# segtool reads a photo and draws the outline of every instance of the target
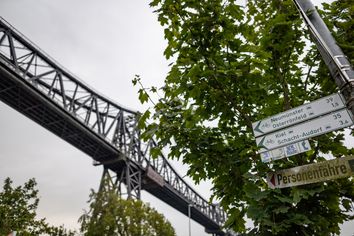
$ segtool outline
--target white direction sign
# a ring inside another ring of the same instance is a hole
[[[348,177],[354,174],[354,156],[348,156],[346,157],[317,163],[300,166],[294,168],[286,169],[267,174],[267,183],[270,188],[283,188],[295,186],[302,185],[330,180],[339,178]]]
[[[340,94],[336,93],[331,95],[300,106],[267,118],[253,123],[253,130],[255,137],[261,136],[268,133],[302,122],[307,120],[312,119],[318,116],[338,110],[345,107],[345,103]]]
[[[350,126],[354,123],[350,113],[347,109],[343,109],[338,111],[331,113],[315,119],[310,120],[300,124],[269,134],[256,138],[256,142],[258,147],[260,148],[259,152],[263,152],[287,145],[327,133],[332,131]]]
[[[266,163],[271,161],[278,160],[283,158],[292,156],[311,150],[311,148],[310,144],[308,140],[303,140],[303,141],[291,144],[284,147],[278,148],[268,151],[261,153],[261,158],[262,162]]]

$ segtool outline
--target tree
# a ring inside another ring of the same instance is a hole
[[[234,0],[192,1],[188,0],[154,0],[149,4],[156,9],[159,21],[163,27],[168,44],[164,53],[167,59],[174,59],[164,85],[160,90],[163,94],[157,103],[142,115],[139,124],[144,131],[143,135],[146,140],[155,137],[158,141],[158,150],[170,145],[170,158],[180,158],[190,166],[188,173],[196,182],[209,178],[213,180],[213,198],[219,198],[229,217],[226,226],[238,232],[247,232],[253,235],[328,235],[340,232],[339,224],[353,218],[354,185],[352,179],[343,179],[283,189],[269,189],[265,180],[266,173],[273,171],[326,160],[326,154],[331,154],[337,158],[354,153],[343,145],[344,136],[342,132],[335,132],[317,137],[310,140],[313,150],[295,157],[266,164],[261,162],[252,132],[252,122],[259,120],[335,92],[337,89],[316,48],[311,43],[306,29],[291,0],[248,0],[246,7],[238,6]],[[335,33],[340,33],[345,45],[353,44],[354,37],[351,37],[353,24],[353,11],[350,1],[336,1],[330,5],[326,5],[325,12],[331,22],[340,13],[340,23],[334,25]],[[246,230],[244,218],[246,215],[254,221],[254,228]],[[149,95],[147,89],[140,89],[141,102],[146,102]],[[133,84],[140,82],[138,77],[133,80]],[[153,155],[158,155],[159,151],[154,150]],[[347,50],[352,50],[350,45]]]
[[[105,235],[109,236],[113,235],[122,236],[172,236],[176,235],[174,230],[170,223],[165,219],[163,215],[159,213],[154,209],[139,200],[128,199],[126,200],[121,198],[117,193],[117,188],[109,186],[109,180],[105,179],[103,182],[104,184],[100,191],[96,192],[92,190],[89,198],[90,210],[82,215],[79,220],[81,223],[81,231],[85,236]]]
[[[39,203],[38,192],[36,188],[37,182],[33,179],[28,180],[23,186],[19,186],[15,188],[12,187],[12,181],[10,178],[6,178],[4,182],[3,190],[0,194],[0,235],[6,235],[15,230],[19,236],[24,235],[34,235],[69,236],[74,235],[74,232],[68,231],[62,226],[58,227],[50,226],[45,222],[45,219],[36,220],[36,211]]]

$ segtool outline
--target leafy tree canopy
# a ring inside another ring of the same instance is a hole
[[[111,187],[108,179],[104,179],[104,184],[100,191],[96,192],[92,190],[89,198],[90,208],[88,212],[86,212],[80,217],[79,222],[81,222],[81,231],[84,235],[89,236],[103,235],[110,236],[114,235],[119,236],[174,236],[176,235],[174,230],[170,223],[165,219],[163,215],[159,213],[148,205],[139,200],[128,199],[126,200],[120,197],[115,187]]]
[[[188,173],[196,182],[206,179],[212,179],[214,197],[220,199],[222,205],[229,215],[226,225],[238,232],[247,232],[258,235],[328,235],[340,232],[339,224],[353,218],[354,185],[351,178],[289,188],[271,190],[267,185],[265,178],[267,172],[288,168],[325,160],[327,153],[337,158],[354,153],[353,149],[346,148],[343,144],[344,136],[342,132],[335,132],[317,137],[310,140],[313,150],[295,157],[266,164],[260,161],[252,131],[252,122],[256,121],[333,93],[338,91],[317,50],[312,43],[292,0],[248,0],[246,6],[240,6],[233,0],[194,1],[190,0],[153,0],[150,4],[156,11],[160,24],[164,27],[165,39],[169,42],[164,53],[167,59],[174,58],[164,86],[160,90],[163,94],[157,103],[142,115],[139,125],[144,131],[144,138],[148,139],[154,136],[158,141],[159,151],[167,145],[171,146],[169,157],[181,159],[190,166]],[[344,49],[348,56],[353,60],[353,8],[350,0],[343,0],[324,5],[323,15]],[[145,89],[140,89],[140,96],[142,103],[148,101],[149,92]],[[245,215],[253,220],[255,228],[247,230],[245,226]],[[140,83],[140,78],[136,77],[132,83]],[[154,150],[153,155],[158,155],[158,151]]]
[[[22,186],[14,187],[12,185],[13,181],[9,178],[6,178],[4,182],[3,190],[0,194],[0,235],[7,235],[15,230],[19,236],[31,236],[44,235],[59,236],[74,235],[74,232],[66,230],[63,226],[57,227],[50,226],[45,221],[45,219],[36,219],[36,211],[39,203],[38,192],[36,188],[37,182],[33,179],[31,179]]]

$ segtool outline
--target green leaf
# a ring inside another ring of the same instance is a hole
[[[286,206],[279,206],[272,211],[276,214],[283,213],[287,213],[289,211],[290,207]]]
[[[140,89],[139,92],[139,99],[142,104],[145,104],[143,103],[148,102],[149,96],[144,89]]]
[[[141,129],[145,128],[146,126],[146,121],[150,118],[151,112],[148,110],[150,109],[146,110],[143,114],[143,115],[140,116],[138,123],[138,128]]]

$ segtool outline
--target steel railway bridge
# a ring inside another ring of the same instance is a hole
[[[103,178],[109,176],[112,183],[126,193],[127,197],[140,199],[140,190],[145,190],[187,216],[189,206],[191,211],[191,218],[205,227],[206,232],[215,235],[227,235],[222,228],[225,218],[225,212],[217,205],[211,204],[188,185],[177,173],[169,163],[164,155],[160,155],[156,160],[150,157],[149,152],[156,144],[153,139],[147,142],[142,141],[137,125],[138,114],[117,104],[95,91],[73,75],[3,19],[0,17],[0,99],[5,103],[90,156],[96,164],[104,166]]]
[[[10,106],[92,157],[95,163],[104,166],[103,179],[108,177],[113,185],[118,187],[120,194],[122,185],[126,186],[124,190],[128,197],[140,199],[140,190],[145,190],[176,209],[187,216],[190,208],[192,219],[204,226],[206,232],[215,235],[232,235],[234,232],[225,232],[222,228],[226,216],[224,211],[217,205],[211,204],[190,187],[177,173],[162,154],[156,159],[152,159],[149,154],[151,149],[157,145],[153,140],[146,142],[142,141],[137,125],[138,114],[113,102],[86,85],[40,49],[0,17],[0,99]],[[293,0],[309,30],[310,34],[339,89],[346,100],[348,108],[354,113],[354,70],[312,4],[310,0]]]

